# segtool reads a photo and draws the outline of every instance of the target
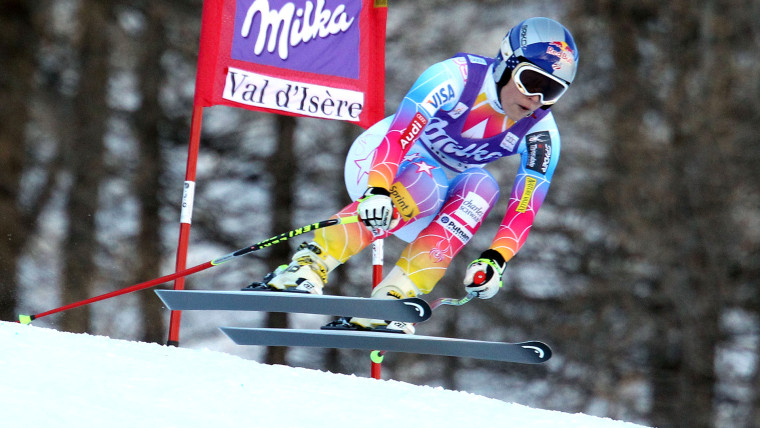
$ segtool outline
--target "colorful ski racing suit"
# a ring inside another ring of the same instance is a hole
[[[498,200],[499,187],[494,177],[482,167],[502,157],[519,154],[521,160],[504,217],[490,247],[499,252],[507,262],[517,253],[526,240],[536,214],[545,198],[560,153],[560,137],[550,110],[539,109],[532,115],[515,122],[507,118],[502,110],[491,71],[493,59],[469,54],[459,54],[427,69],[416,81],[401,103],[396,113],[368,129],[353,144],[346,163],[346,184],[353,199],[357,200],[368,186],[387,188],[401,216],[401,222],[391,230],[373,233],[360,222],[317,230],[316,242],[342,263],[374,241],[394,234],[409,242],[397,263],[422,293],[428,293],[443,276],[452,259],[474,235]],[[339,217],[355,215],[358,202],[353,202],[338,213]]]

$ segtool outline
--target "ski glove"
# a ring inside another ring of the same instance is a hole
[[[490,299],[498,292],[502,285],[502,275],[506,267],[506,263],[502,255],[494,249],[488,249],[482,253],[480,257],[472,262],[468,267],[465,274],[464,281],[465,288],[468,293],[475,293],[480,299]]]
[[[377,228],[385,230],[389,230],[398,223],[399,217],[398,212],[395,210],[388,190],[380,187],[370,187],[358,201],[357,213],[362,221],[368,228],[373,229]]]

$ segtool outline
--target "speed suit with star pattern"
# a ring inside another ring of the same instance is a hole
[[[505,213],[490,248],[497,251],[508,261],[518,252],[526,240],[537,213],[546,196],[560,153],[560,137],[551,112],[547,109],[539,109],[531,115],[516,122],[507,118],[500,105],[491,71],[493,59],[469,54],[460,54],[427,68],[408,91],[395,114],[371,127],[354,142],[347,162],[355,171],[347,176],[347,184],[356,188],[352,196],[356,199],[368,186],[387,188],[401,217],[400,223],[389,231],[373,232],[359,222],[317,230],[315,241],[342,263],[375,240],[396,234],[409,242],[396,265],[403,270],[421,292],[428,293],[443,276],[451,262],[477,231],[499,198],[499,187],[494,177],[484,167],[499,167],[496,161],[505,156],[520,155],[520,162]],[[355,215],[358,202],[353,202],[338,213],[339,217]],[[352,151],[360,154],[351,158]]]

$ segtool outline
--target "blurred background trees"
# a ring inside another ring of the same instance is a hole
[[[758,139],[760,80],[760,4],[747,0],[687,2],[585,0],[557,1],[506,1],[400,0],[389,2],[386,107],[390,115],[411,83],[428,65],[461,51],[493,56],[507,29],[530,15],[559,19],[573,32],[580,49],[580,70],[572,89],[554,109],[563,137],[563,156],[553,186],[525,247],[508,268],[504,289],[495,299],[442,310],[433,320],[419,326],[419,333],[508,341],[536,338],[550,342],[557,355],[541,368],[401,354],[386,357],[385,377],[469,391],[538,407],[605,416],[657,426],[726,427],[760,426],[760,291],[760,147]],[[19,313],[36,313],[165,274],[173,270],[200,26],[201,0],[156,3],[142,0],[4,0],[0,20],[0,256],[0,320],[13,321]],[[299,225],[327,217],[348,202],[341,179],[345,152],[360,129],[353,125],[314,119],[295,119],[222,107],[206,108],[189,261],[193,265]],[[364,352],[245,349],[231,345],[214,329],[220,324],[318,326],[322,318],[188,313],[183,316],[182,346],[218,349],[251,359],[368,375],[369,363]],[[38,326],[164,343],[168,315],[152,292],[146,290],[37,321]],[[288,259],[296,241],[187,279],[188,288],[239,289]],[[430,297],[459,296],[462,267],[489,244],[507,203],[503,200]],[[331,294],[367,295],[370,285],[369,254],[360,254],[331,277]],[[490,169],[506,187],[511,185],[516,163],[509,158]],[[386,242],[387,270],[404,244],[393,238]]]

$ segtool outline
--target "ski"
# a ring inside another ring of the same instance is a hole
[[[516,363],[535,364],[543,363],[550,359],[552,352],[548,345],[537,341],[531,341],[516,343],[495,342],[450,338],[364,331],[258,328],[219,327],[223,332],[238,345],[285,346],[296,346],[326,348],[339,348],[388,351],[472,358]]]
[[[409,298],[400,300],[308,294],[302,293],[264,291],[223,291],[201,290],[156,290],[156,294],[170,310],[218,310],[241,311],[290,312],[344,316],[351,316],[409,322],[421,322],[427,320],[433,312],[425,300],[418,298]]]

